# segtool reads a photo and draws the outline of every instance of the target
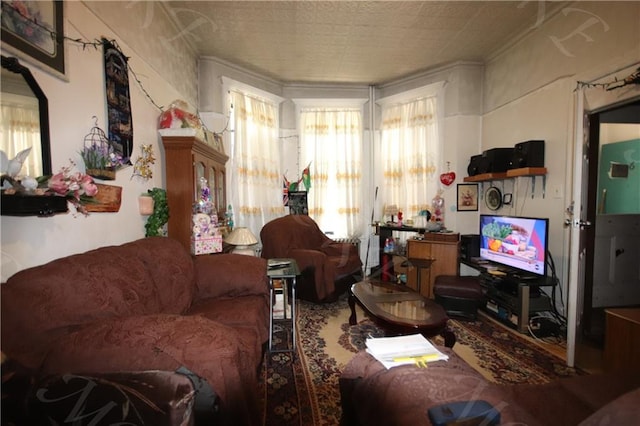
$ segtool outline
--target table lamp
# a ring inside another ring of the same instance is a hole
[[[225,243],[236,246],[231,252],[237,254],[242,254],[246,255],[255,256],[255,250],[251,246],[257,244],[258,240],[256,238],[248,228],[244,227],[236,227],[225,239]]]
[[[398,211],[398,206],[395,204],[389,204],[391,205],[386,205],[384,209],[384,215],[387,216],[391,216],[391,218],[390,222],[394,224],[394,215],[396,215]]]

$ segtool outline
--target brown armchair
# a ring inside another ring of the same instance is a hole
[[[297,285],[296,292],[300,298],[316,302],[328,302],[336,300],[338,296],[346,290],[347,286],[362,278],[362,265],[357,248],[354,244],[336,242],[325,235],[319,228],[313,219],[305,215],[287,215],[273,220],[265,225],[260,232],[262,243],[262,257],[266,259],[275,258],[291,258],[296,260],[302,276]]]

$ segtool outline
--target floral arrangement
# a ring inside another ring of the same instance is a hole
[[[91,176],[77,172],[73,172],[74,163],[70,160],[71,165],[62,167],[60,172],[49,177],[47,176],[40,178],[43,185],[46,181],[46,187],[45,194],[49,194],[64,197],[75,207],[76,211],[84,215],[88,215],[85,205],[93,202],[93,198],[98,192],[98,188]]]
[[[87,169],[102,169],[117,168],[123,165],[126,161],[120,154],[116,153],[110,144],[102,144],[94,143],[84,147],[80,153]]]
[[[80,154],[85,164],[86,171],[87,175],[100,179],[107,180],[115,180],[116,171],[130,160],[122,156],[115,148],[114,142],[109,140],[103,130],[97,126],[97,118],[94,116],[96,124],[84,138],[84,146]]]

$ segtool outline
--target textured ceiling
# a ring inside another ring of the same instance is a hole
[[[512,42],[561,8],[564,2],[524,1],[337,1],[333,2],[317,1],[168,1],[164,3],[184,36],[201,56],[215,57],[282,82],[379,84],[395,80],[442,65],[458,61],[483,61],[498,49]]]

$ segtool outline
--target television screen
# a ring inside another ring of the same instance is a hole
[[[542,276],[546,275],[546,258],[548,250],[548,226],[549,222],[547,218],[532,218],[509,216],[488,215],[480,214],[480,258],[502,265],[510,267],[533,274]]]

